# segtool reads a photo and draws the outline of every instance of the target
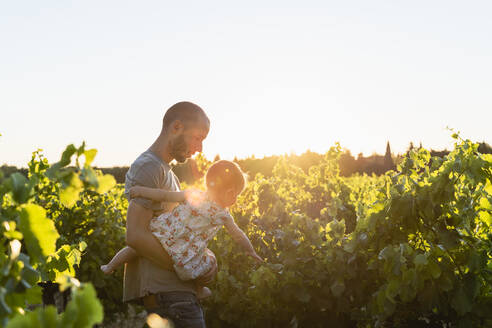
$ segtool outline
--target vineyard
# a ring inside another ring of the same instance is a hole
[[[380,176],[355,175],[342,178],[337,162],[342,150],[334,146],[320,162],[306,171],[283,159],[278,161],[271,176],[255,175],[231,211],[239,226],[248,234],[258,254],[267,261],[260,266],[244,255],[223,230],[217,235],[210,247],[217,256],[219,271],[211,287],[214,295],[203,302],[208,327],[492,327],[492,155],[479,153],[477,144],[454,135],[456,146],[445,158],[432,157],[426,149],[413,150],[394,170]],[[125,244],[125,222],[127,201],[123,196],[123,187],[110,175],[105,175],[90,166],[97,152],[83,145],[78,148],[70,144],[64,151],[59,162],[50,165],[39,151],[33,153],[27,178],[17,172],[4,179],[0,173],[0,325],[7,327],[86,327],[110,325],[122,313],[127,313],[127,305],[122,303],[122,270],[106,277],[99,269]],[[62,311],[53,305],[43,306],[41,283],[56,282],[62,291],[70,290],[70,299]],[[201,157],[197,167],[203,172],[212,163]],[[194,187],[203,188],[199,180]]]

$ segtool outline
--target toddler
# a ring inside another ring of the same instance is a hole
[[[207,249],[207,244],[224,225],[234,241],[241,245],[245,253],[259,262],[264,262],[256,253],[246,235],[235,223],[227,208],[235,203],[238,196],[245,187],[245,178],[238,165],[229,161],[222,160],[213,164],[207,172],[206,177],[207,192],[195,191],[175,192],[138,186],[130,188],[130,198],[141,197],[163,202],[168,201],[174,202],[178,201],[183,202],[170,212],[151,219],[150,229],[153,234],[160,242],[172,259],[175,271],[181,280],[192,280],[208,272],[214,259],[215,255]],[[113,272],[115,268],[135,258],[137,254],[132,248],[127,246],[118,252],[108,264],[101,266],[101,270],[107,274]],[[211,295],[210,289],[203,286],[197,286],[197,298],[203,298]]]

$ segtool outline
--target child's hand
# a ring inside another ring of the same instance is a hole
[[[205,200],[204,195],[203,193],[197,190],[193,189],[188,189],[184,191],[184,195],[185,201],[186,202],[195,207],[196,207]]]
[[[192,199],[193,190],[191,189],[187,189],[183,191],[184,195],[185,202],[190,203],[190,199]]]
[[[141,196],[141,188],[143,187],[137,186],[133,186],[135,187],[131,187],[129,191],[130,197],[130,199],[136,198]]]
[[[260,257],[254,252],[248,252],[245,254],[251,257],[257,261],[259,263],[264,263],[264,260]]]

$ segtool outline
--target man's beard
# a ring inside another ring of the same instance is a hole
[[[186,144],[186,142],[183,135],[179,135],[174,141],[171,146],[170,154],[176,161],[180,163],[184,163],[187,159],[188,152],[188,148]]]

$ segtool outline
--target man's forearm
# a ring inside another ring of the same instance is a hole
[[[127,215],[127,224],[126,239],[127,245],[133,248],[139,255],[148,259],[160,267],[169,270],[173,271],[173,264],[172,260],[160,243],[154,236],[149,229],[149,224],[152,217],[152,211],[145,208],[132,200],[129,205]]]
[[[170,271],[174,271],[172,258],[169,256],[160,243],[152,234],[150,231],[148,232],[143,232],[137,235],[135,239],[132,242],[128,241],[128,246],[132,247],[138,254],[139,256],[144,257],[150,260],[155,264],[162,268]]]
[[[156,201],[165,202],[181,202],[185,200],[184,193],[185,192],[179,191],[169,191],[158,189],[149,188],[141,187],[140,193],[141,197],[151,199]]]

